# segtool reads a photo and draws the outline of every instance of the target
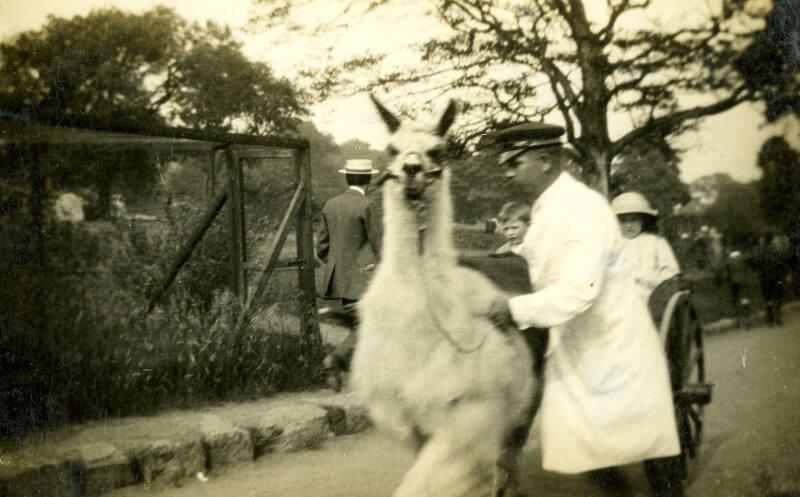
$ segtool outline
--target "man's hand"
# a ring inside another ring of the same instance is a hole
[[[508,304],[508,299],[504,297],[501,297],[494,300],[490,306],[488,312],[488,316],[496,328],[497,328],[503,331],[511,327],[515,327],[516,325],[512,317],[509,305]]]

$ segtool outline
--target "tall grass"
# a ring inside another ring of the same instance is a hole
[[[237,325],[240,303],[228,290],[227,242],[224,219],[218,221],[155,311],[148,316],[145,311],[148,293],[181,243],[195,213],[185,211],[165,226],[101,223],[51,224],[45,228],[46,265],[27,263],[2,273],[2,284],[18,285],[16,305],[4,306],[0,321],[0,416],[0,437],[15,437],[40,427],[98,417],[148,413],[159,409],[260,396],[307,387],[319,381],[318,359],[295,327],[296,319],[271,318],[269,330],[250,321]],[[274,308],[291,309],[297,294],[296,279],[281,279],[268,293],[268,298],[283,301],[263,303]],[[39,288],[39,300],[24,297]],[[29,230],[16,230],[20,237]]]

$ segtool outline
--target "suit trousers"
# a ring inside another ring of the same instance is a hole
[[[340,370],[349,371],[351,362],[355,347],[357,336],[356,330],[358,322],[356,319],[355,325],[350,329],[348,334],[344,340],[339,345],[335,347],[331,354],[335,366]],[[342,306],[354,304],[358,301],[357,300],[341,298],[341,302]]]

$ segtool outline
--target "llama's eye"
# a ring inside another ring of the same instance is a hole
[[[398,155],[399,154],[399,150],[394,147],[390,145],[389,145],[386,150],[387,153],[392,157],[394,157]]]
[[[430,170],[426,171],[425,174],[428,178],[435,179],[437,179],[441,177],[442,173],[442,168],[438,167],[437,168]]]
[[[426,152],[426,154],[434,163],[438,163],[441,161],[443,154],[443,150],[440,148],[436,148],[430,150]]]

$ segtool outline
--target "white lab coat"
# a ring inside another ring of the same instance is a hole
[[[681,272],[675,256],[668,242],[662,237],[649,233],[642,233],[631,239],[624,239],[623,248],[627,258],[634,266],[634,275],[640,295],[646,303],[653,290],[662,282],[675,276]]]
[[[649,459],[676,455],[680,452],[666,360],[648,310],[637,295],[630,264],[621,256],[623,240],[617,221],[605,198],[563,172],[533,206],[531,226],[524,239],[520,253],[527,259],[535,293],[510,298],[509,305],[513,317],[520,327],[550,327],[550,341],[546,359],[544,391],[540,414],[544,469],[566,473],[576,473]]]

